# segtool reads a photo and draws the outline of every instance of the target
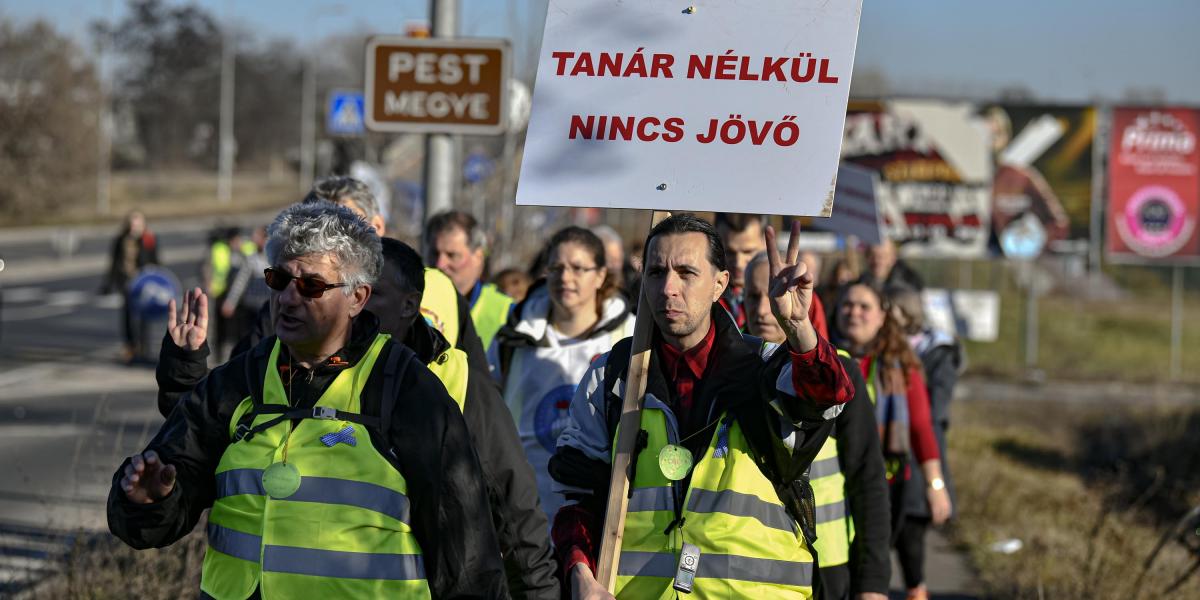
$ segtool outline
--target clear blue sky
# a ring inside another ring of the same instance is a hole
[[[1131,88],[1160,90],[1170,102],[1200,106],[1200,34],[1200,0],[1006,0],[1000,3],[963,0],[865,0],[856,67],[881,72],[894,90],[912,96],[928,91],[951,96],[983,96],[1005,87],[1026,87],[1039,99],[1082,103],[1097,97],[1118,101]],[[428,9],[427,0],[197,0],[222,19],[231,11],[241,27],[260,30],[264,36],[312,39],[314,27],[321,33],[400,33],[408,22],[425,20]],[[538,45],[547,0],[461,0],[461,25],[464,35],[533,38],[513,41],[518,57],[526,55],[527,44]],[[43,17],[71,36],[84,37],[88,23],[109,14],[119,17],[124,11],[124,0],[0,0],[0,15],[20,20]],[[515,7],[516,31],[510,25],[510,2]]]

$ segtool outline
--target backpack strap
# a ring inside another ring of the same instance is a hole
[[[408,347],[390,340],[387,345],[390,346],[384,369],[383,393],[380,400],[380,406],[378,432],[385,439],[395,406],[396,398],[399,393],[399,387],[412,361],[417,357]]]

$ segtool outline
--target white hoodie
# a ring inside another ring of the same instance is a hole
[[[635,320],[628,310],[625,299],[617,295],[605,301],[603,313],[592,335],[582,338],[567,338],[552,328],[548,321],[551,305],[549,293],[545,286],[531,290],[532,294],[521,306],[515,331],[534,341],[533,345],[522,345],[515,347],[506,373],[501,373],[499,337],[492,343],[487,355],[493,371],[502,382],[504,397],[516,423],[526,456],[536,475],[541,505],[551,521],[564,501],[562,496],[552,492],[552,480],[548,472],[548,461],[555,450],[557,438],[568,423],[568,412],[575,390],[593,359],[609,351],[616,342],[632,335]]]

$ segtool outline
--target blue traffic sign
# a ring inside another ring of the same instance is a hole
[[[351,136],[358,136],[364,134],[364,97],[361,91],[333,90],[330,94],[327,106],[326,121],[327,131],[330,135]]]
[[[468,183],[475,184],[480,182],[487,178],[491,174],[494,169],[494,162],[485,154],[478,152],[473,152],[466,157],[463,169],[463,177]]]
[[[141,270],[131,282],[129,288],[129,301],[134,313],[143,319],[152,319],[166,316],[169,302],[180,297],[181,287],[175,275],[164,268],[153,266],[147,266]]]
[[[1031,213],[1027,214],[1009,224],[999,235],[999,240],[1001,248],[1007,257],[1019,260],[1031,260],[1037,258],[1042,252],[1047,242],[1047,234],[1045,228],[1037,217]]]

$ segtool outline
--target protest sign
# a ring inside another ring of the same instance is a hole
[[[753,3],[697,2],[693,6],[611,0],[552,0],[549,5],[516,204],[705,211],[828,216],[834,203],[834,186],[862,0],[830,3],[811,0],[760,0]]]
[[[863,243],[873,245],[881,244],[882,237],[881,225],[876,200],[877,174],[873,171],[848,163],[843,163],[839,168],[835,194],[836,208],[828,219],[815,219],[812,226],[818,229],[834,232],[844,236],[853,236]]]

